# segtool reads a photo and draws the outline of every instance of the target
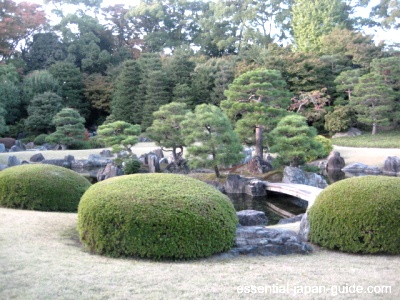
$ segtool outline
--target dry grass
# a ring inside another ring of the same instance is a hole
[[[295,255],[275,257],[242,257],[231,259],[212,258],[186,262],[155,262],[137,259],[113,259],[88,253],[78,242],[76,228],[77,214],[24,211],[0,208],[0,299],[244,299],[246,295],[237,293],[236,286],[265,286],[269,285],[282,286],[306,286],[359,285],[365,287],[379,285],[390,285],[393,292],[389,295],[351,295],[353,299],[369,299],[374,298],[395,299],[400,297],[400,256],[365,256],[340,253],[318,249],[314,254],[305,256]],[[284,294],[251,294],[251,299],[325,299],[330,295],[324,294],[302,295]],[[339,295],[334,299],[349,299],[349,294]]]
[[[73,155],[76,160],[87,159],[90,154],[98,154],[104,149],[91,149],[87,150],[59,150],[55,151],[51,150],[47,151],[28,151],[8,153],[0,153],[0,164],[7,164],[8,158],[10,155],[14,155],[22,161],[23,160],[29,161],[30,157],[37,153],[41,152],[46,159],[62,159],[68,155]],[[139,143],[135,145],[132,149],[133,153],[134,153],[138,156],[149,152],[159,147],[157,147],[154,143],[145,142],[147,143]]]
[[[350,147],[334,146],[334,150],[340,152],[341,156],[344,158],[346,165],[356,162],[360,162],[369,165],[375,165],[381,168],[383,167],[385,161],[388,156],[396,156],[400,157],[400,148],[354,148]]]

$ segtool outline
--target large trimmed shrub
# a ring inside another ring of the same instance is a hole
[[[89,247],[94,252],[111,256],[135,256],[159,259],[190,259],[207,256],[230,249],[233,244],[236,229],[237,217],[232,204],[226,196],[214,188],[198,180],[183,175],[167,174],[134,174],[112,178],[95,184],[84,194],[79,205],[78,214],[78,228],[81,241]]]
[[[355,177],[337,182],[328,187],[322,191],[309,211],[310,233],[310,240],[315,243],[327,248],[356,253],[385,253],[400,254],[400,178],[380,176],[365,176],[363,177]]]
[[[26,164],[5,169],[0,172],[0,206],[11,208],[46,211],[76,212],[80,199],[83,194],[91,185],[87,179],[75,172],[65,168],[52,165],[42,164]]]

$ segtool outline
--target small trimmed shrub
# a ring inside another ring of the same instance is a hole
[[[153,174],[135,174],[116,177],[94,184],[82,197],[78,210],[78,228],[81,241],[93,251],[97,253],[116,257],[121,256],[137,256],[146,258],[165,259],[191,259],[210,256],[215,253],[226,251],[232,247],[235,235],[237,220],[236,212],[228,197],[214,188],[198,180],[183,175],[151,173]]]
[[[94,136],[90,138],[89,141],[88,141],[92,149],[104,148],[106,147],[106,143],[105,142],[101,137],[97,136]]]
[[[361,177],[355,177],[337,182],[329,186],[320,193],[315,202],[309,211],[310,233],[310,240],[315,243],[327,248],[354,253],[381,253],[400,254],[400,178],[380,176],[365,176]]]
[[[132,158],[125,160],[123,166],[123,171],[125,175],[133,174],[138,173],[139,170],[141,166],[141,162],[137,159],[135,158]]]
[[[45,134],[41,134],[37,136],[36,137],[33,142],[34,142],[35,145],[42,145],[46,143],[46,137],[49,135]]]
[[[87,179],[75,172],[65,168],[52,165],[42,164],[26,164],[5,169],[0,172],[0,206],[11,208],[46,211],[76,212],[80,199],[83,194],[91,185]]]

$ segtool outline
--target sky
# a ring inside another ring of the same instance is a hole
[[[369,29],[364,32],[367,34],[374,35],[374,41],[377,43],[384,41],[388,44],[396,43],[400,43],[400,34],[399,30],[391,30],[387,31],[383,30],[374,31],[373,29]],[[103,0],[102,6],[110,6],[118,4],[124,4],[128,6],[133,6],[138,4],[141,0]],[[36,3],[45,6],[42,0],[13,0],[16,2],[27,2]],[[365,11],[360,11],[360,15],[363,15],[365,18],[369,14]],[[376,5],[379,0],[372,0],[372,5]]]

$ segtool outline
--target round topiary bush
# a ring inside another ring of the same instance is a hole
[[[52,165],[42,164],[27,164],[8,168],[0,172],[0,206],[11,208],[46,211],[76,212],[80,199],[83,194],[91,185],[87,179],[75,172],[65,168]]]
[[[400,254],[400,178],[380,176],[365,176],[363,177],[355,177],[336,182],[322,191],[309,211],[310,233],[310,241],[327,248],[356,253],[383,253]]]
[[[87,190],[82,197],[78,210],[78,228],[81,241],[89,247],[94,252],[111,256],[135,256],[159,259],[191,259],[209,256],[215,253],[226,251],[232,247],[235,235],[237,220],[236,213],[229,198],[214,188],[198,180],[182,175],[152,173],[154,174],[135,174],[116,177],[97,183]]]

